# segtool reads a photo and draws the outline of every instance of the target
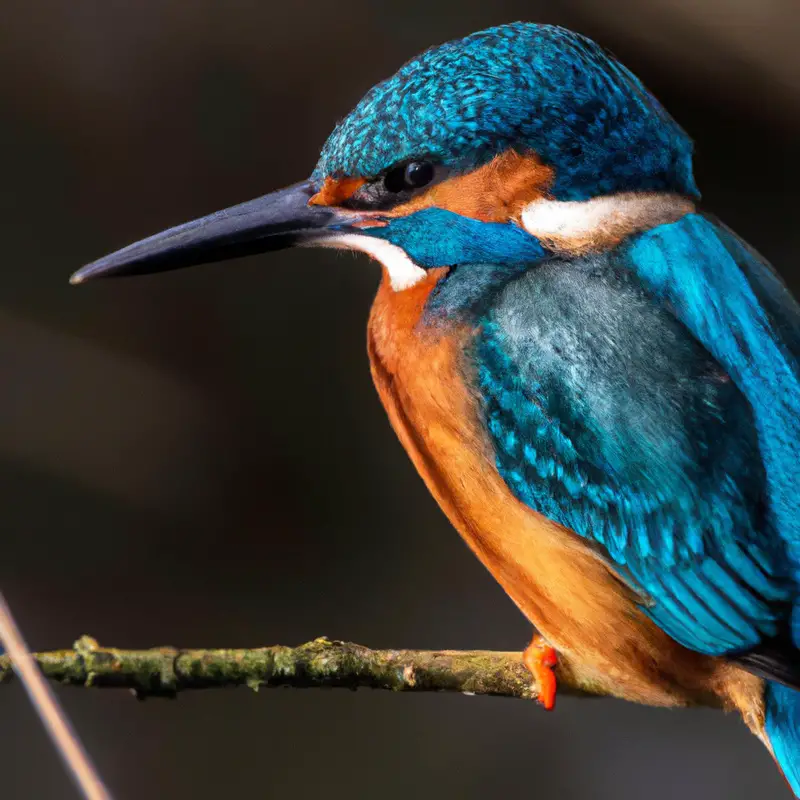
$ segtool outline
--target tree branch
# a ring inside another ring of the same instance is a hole
[[[164,647],[142,650],[127,650],[100,646],[88,635],[74,643],[74,649],[35,653],[34,657],[45,676],[61,683],[75,686],[129,688],[140,698],[151,696],[174,697],[178,692],[193,689],[245,685],[255,690],[265,687],[289,686],[299,688],[326,687],[366,687],[399,691],[443,691],[533,699],[537,697],[537,688],[522,662],[520,653],[481,651],[374,650],[356,644],[319,638],[296,647],[275,646],[249,649],[179,649]],[[556,668],[560,694],[596,695],[605,694],[596,681],[562,658]],[[0,658],[0,683],[12,679],[13,671],[7,656]]]

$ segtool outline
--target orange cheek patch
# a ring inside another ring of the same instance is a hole
[[[338,178],[327,177],[324,182],[322,188],[309,201],[309,205],[316,205],[335,206],[339,205],[348,199],[362,186],[366,183],[366,179],[361,177],[356,178],[352,177]]]
[[[554,178],[553,169],[547,166],[534,154],[522,155],[513,151],[507,151],[473,172],[448,179],[432,187],[412,200],[385,212],[385,216],[404,216],[424,208],[435,207],[447,210],[485,222],[498,222],[519,221],[523,209],[531,202],[546,196]]]

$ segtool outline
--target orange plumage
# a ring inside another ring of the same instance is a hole
[[[403,216],[425,208],[434,207],[451,211],[461,215],[486,222],[499,222],[518,221],[523,210],[530,202],[546,196],[553,179],[553,170],[547,166],[533,153],[522,155],[510,150],[497,156],[486,164],[468,173],[456,175],[434,185],[408,202],[397,206],[386,216]]]

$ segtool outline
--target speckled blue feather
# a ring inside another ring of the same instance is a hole
[[[408,62],[392,77],[374,87],[336,128],[324,147],[313,177],[319,181],[330,175],[374,177],[395,164],[413,158],[430,158],[463,173],[510,149],[535,152],[556,171],[553,195],[560,199],[581,199],[622,190],[667,190],[697,196],[691,165],[692,142],[638,79],[591,40],[557,26],[517,23],[493,28],[433,48]]]

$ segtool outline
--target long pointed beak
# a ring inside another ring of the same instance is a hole
[[[161,232],[90,263],[73,274],[70,280],[71,284],[79,284],[91,279],[153,273],[286,248],[348,229],[353,217],[324,206],[308,204],[316,190],[310,182],[303,182]]]

